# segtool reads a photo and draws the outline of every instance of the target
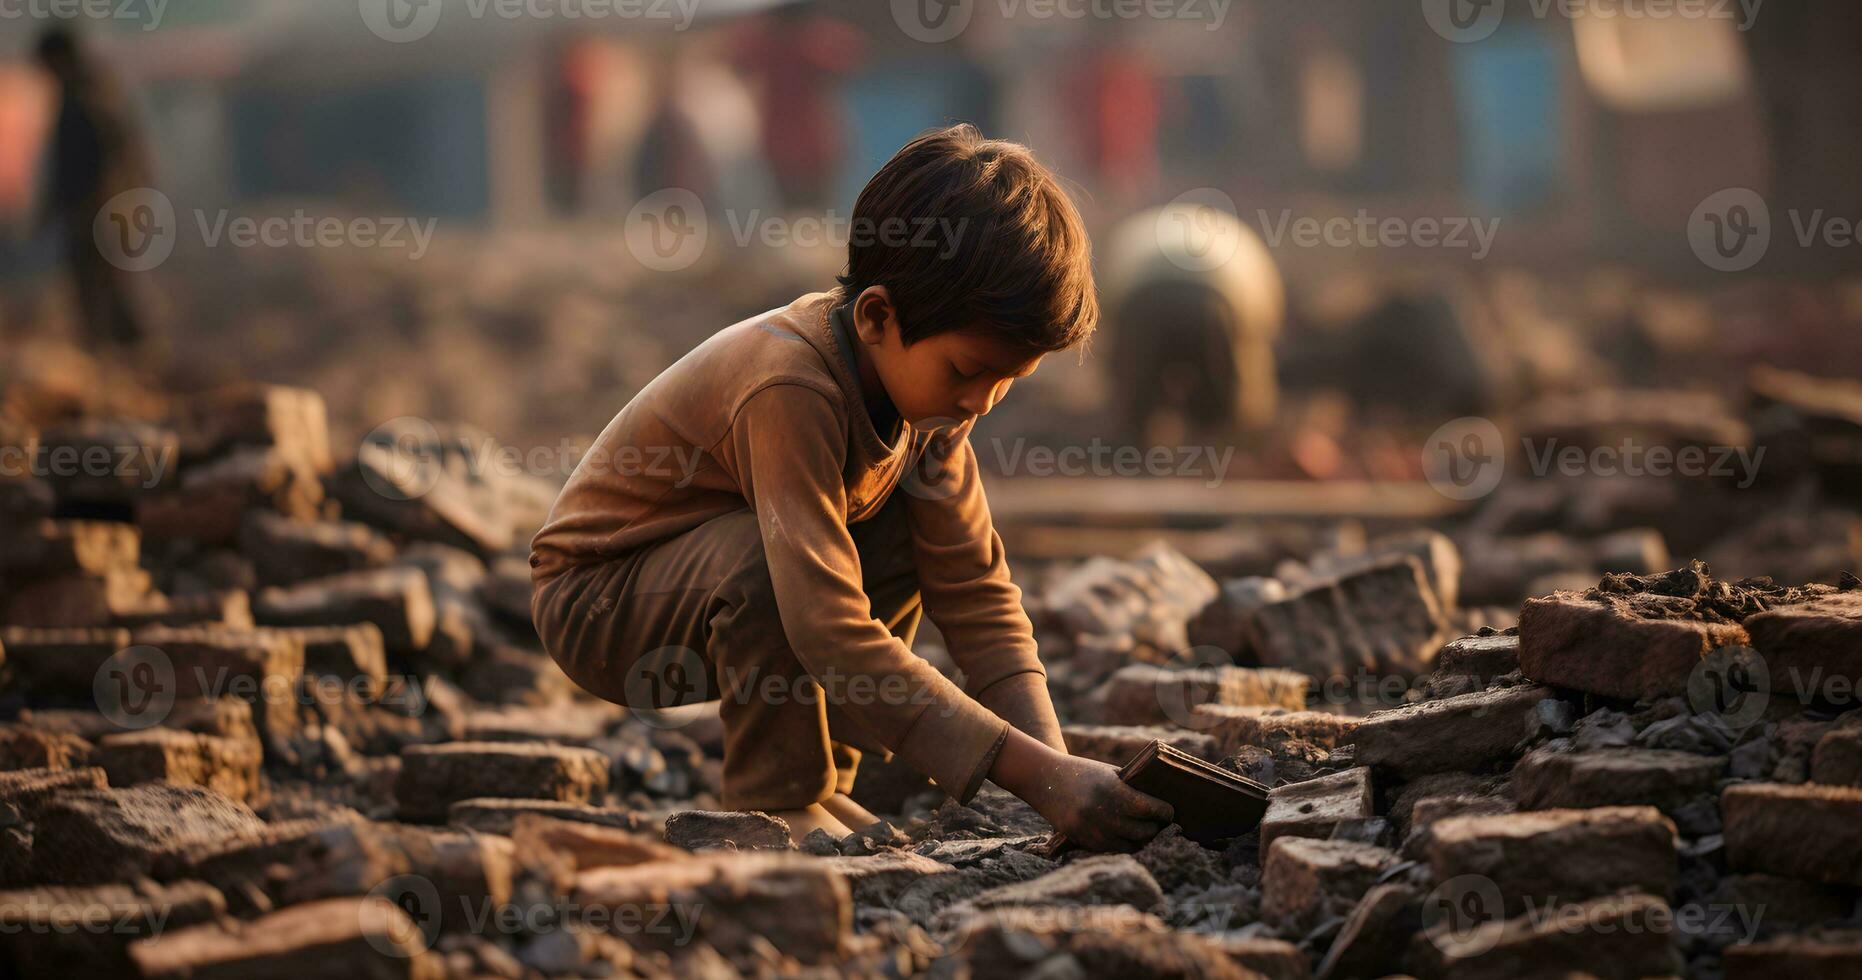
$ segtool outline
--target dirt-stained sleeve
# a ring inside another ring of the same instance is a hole
[[[1038,739],[1064,751],[1059,725],[1048,692],[1030,621],[1022,605],[1020,589],[1012,582],[1003,545],[991,518],[975,453],[969,439],[970,423],[935,434],[896,492],[906,494],[922,597],[926,613],[946,638],[953,661],[964,674],[964,688],[1000,717]]]
[[[759,519],[767,562],[785,635],[802,664],[845,710],[902,759],[959,800],[968,800],[979,787],[1009,726],[903,644],[875,619],[864,591],[856,547],[848,531],[842,471],[846,460],[845,418],[827,394],[804,384],[778,383],[759,389],[738,409],[728,437],[743,493]]]

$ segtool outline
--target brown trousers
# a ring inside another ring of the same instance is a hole
[[[754,513],[744,510],[717,517],[686,533],[609,560],[575,566],[536,590],[532,616],[548,651],[573,681],[594,695],[625,706],[650,725],[673,723],[656,709],[718,699],[725,733],[722,804],[741,811],[802,808],[851,789],[862,752],[886,749],[828,698],[793,652],[783,630],[763,552],[761,528]],[[850,526],[874,617],[910,646],[923,611],[903,499],[894,499],[870,519]]]

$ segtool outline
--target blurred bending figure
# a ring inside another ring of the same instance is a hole
[[[1127,218],[1109,238],[1102,279],[1110,329],[1108,362],[1124,400],[1124,420],[1141,439],[1167,443],[1192,432],[1258,433],[1273,425],[1279,402],[1274,344],[1285,318],[1285,287],[1277,266],[1261,238],[1222,208],[1177,202]]]
[[[92,230],[98,214],[115,195],[151,183],[147,151],[127,97],[107,70],[95,62],[72,34],[56,27],[42,35],[37,51],[39,60],[59,85],[60,105],[51,136],[50,175],[41,225],[58,222],[65,233],[67,254],[87,338],[94,343],[139,344],[145,337],[146,315],[136,297],[129,273],[111,264],[101,253]]]

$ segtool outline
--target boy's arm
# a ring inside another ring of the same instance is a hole
[[[906,495],[923,602],[927,613],[946,638],[954,662],[963,671],[967,689],[983,705],[1021,731],[1060,751],[1066,751],[1019,588],[1011,580],[1001,539],[993,526],[967,424],[932,436],[923,457],[895,491]]]
[[[826,394],[804,384],[779,382],[758,390],[739,408],[726,441],[745,497],[757,514],[767,563],[784,633],[801,664],[844,709],[882,743],[956,799],[967,802],[984,779],[1010,727],[908,648],[874,617],[863,589],[857,551],[845,522],[845,419]],[[741,690],[760,691],[761,684],[746,684]]]

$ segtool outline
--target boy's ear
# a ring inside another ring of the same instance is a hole
[[[896,311],[886,286],[877,285],[866,288],[855,300],[851,311],[855,332],[863,343],[874,345],[883,342],[888,326],[897,331]]]

